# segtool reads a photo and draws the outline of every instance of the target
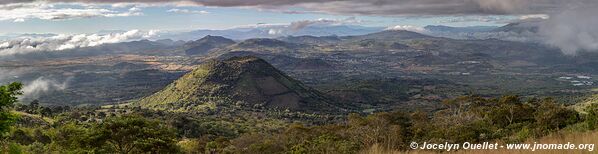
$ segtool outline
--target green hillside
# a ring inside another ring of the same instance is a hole
[[[222,107],[237,106],[242,106],[246,108],[263,109],[281,109],[285,110],[313,112],[328,111],[338,112],[344,110],[339,108],[326,97],[319,92],[308,87],[296,80],[292,79],[263,60],[258,58],[257,57],[234,57],[227,60],[221,61],[212,60],[201,65],[155,94],[140,100],[137,104],[142,107],[160,110],[187,111],[204,111],[217,109]]]

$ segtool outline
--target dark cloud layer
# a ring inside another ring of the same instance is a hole
[[[547,14],[559,11],[566,8],[577,5],[592,6],[597,6],[598,1],[594,0],[2,0],[0,4],[39,2],[67,2],[90,3],[102,3],[106,4],[115,3],[183,3],[207,6],[230,7],[259,7],[273,9],[283,9],[287,6],[298,6],[310,10],[333,13],[350,14],[377,15],[437,15],[476,14],[480,15],[489,14],[535,14],[542,13]]]

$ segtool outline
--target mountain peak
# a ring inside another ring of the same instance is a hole
[[[196,41],[223,41],[232,42],[230,41],[235,42],[230,39],[226,38],[222,36],[216,36],[208,35],[206,36],[205,36],[202,38]]]
[[[259,58],[251,56],[244,57],[235,57],[222,61],[212,60],[201,65],[191,72],[185,75],[168,86],[161,91],[154,94],[139,101],[139,104],[143,107],[162,110],[204,110],[208,108],[225,108],[240,104],[246,108],[250,108],[258,106],[267,109],[287,109],[297,111],[313,112],[326,111],[334,111],[338,112],[339,107],[330,104],[329,99],[325,97],[319,92],[306,86],[300,82],[284,74],[265,61]]]
[[[525,22],[518,22],[510,23],[501,27],[495,29],[494,31],[501,32],[509,32],[522,33],[527,32],[536,33],[539,31],[539,27],[540,23],[536,21],[527,21]]]
[[[200,55],[207,54],[213,49],[225,47],[231,45],[235,43],[236,42],[232,40],[221,36],[214,36],[208,35],[198,40],[186,43],[183,48],[186,54],[189,55]]]

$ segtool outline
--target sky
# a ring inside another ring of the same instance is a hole
[[[311,24],[354,25],[377,27],[387,27],[392,30],[408,30],[421,31],[424,25],[442,25],[462,27],[469,26],[500,26],[510,23],[527,23],[534,22],[538,31],[531,34],[517,34],[500,32],[491,34],[474,34],[486,36],[498,36],[502,38],[514,38],[525,41],[532,40],[560,48],[564,53],[573,54],[579,51],[598,51],[598,0],[0,0],[0,52],[0,56],[37,51],[60,50],[96,46],[101,44],[151,38],[160,33],[204,29],[226,29],[251,25],[285,25],[292,29],[299,29]],[[22,38],[20,34],[47,34],[49,33],[58,34],[32,38]],[[100,33],[100,31],[119,32],[117,33]]]
[[[433,25],[464,26],[499,26],[504,25],[506,20],[517,19],[518,15],[491,15],[487,16],[473,15],[428,15],[422,16],[410,15],[392,16],[394,15],[376,14],[337,13],[317,11],[307,11],[303,8],[297,7],[290,7],[280,10],[256,7],[238,6],[229,7],[217,6],[185,5],[179,5],[168,3],[147,4],[141,3],[136,4],[118,3],[109,4],[101,3],[65,3],[33,2],[27,3],[4,4],[6,8],[0,7],[0,21],[0,34],[29,33],[53,33],[64,34],[93,33],[105,30],[129,30],[133,29],[146,30],[160,30],[179,31],[201,29],[226,29],[245,25],[266,24],[287,24],[297,21],[325,19],[338,20],[353,18],[360,21],[349,24],[376,27],[389,27],[397,25],[409,25],[420,26]],[[9,5],[23,4],[22,8],[10,8]]]

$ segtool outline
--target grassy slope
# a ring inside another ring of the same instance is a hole
[[[199,101],[196,94],[192,93],[197,89],[200,89],[204,91],[210,91],[213,89],[208,89],[208,86],[201,86],[209,72],[212,68],[210,64],[201,65],[190,73],[187,74],[182,77],[162,90],[151,96],[141,99],[138,104],[144,107],[149,107],[162,110],[166,109],[165,105],[182,100]],[[197,109],[208,107],[206,103],[205,106],[196,106]]]

